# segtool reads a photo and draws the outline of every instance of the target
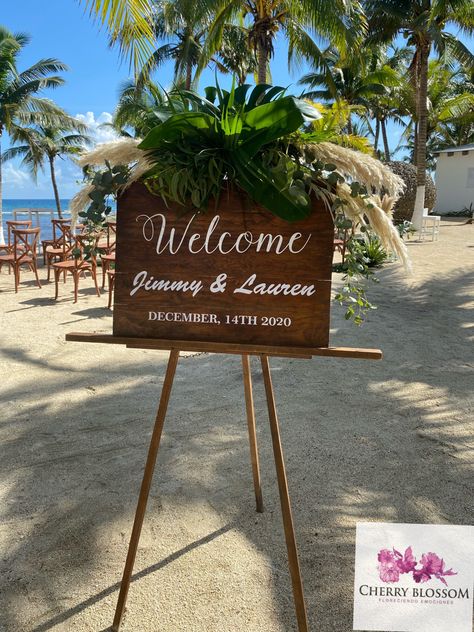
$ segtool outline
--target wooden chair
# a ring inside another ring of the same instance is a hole
[[[6,220],[7,230],[7,242],[6,246],[7,252],[13,252],[14,244],[14,230],[22,230],[32,228],[32,220]]]
[[[115,283],[115,270],[109,270],[107,271],[108,281],[108,309],[111,309],[114,289]]]
[[[74,284],[74,304],[78,299],[78,290],[80,277],[87,272],[90,272],[95,284],[97,295],[101,297],[99,286],[97,280],[97,265],[96,254],[92,252],[89,260],[84,259],[84,249],[89,240],[89,236],[76,236],[73,243],[69,247],[64,260],[52,263],[55,279],[55,301],[58,297],[59,287],[59,279],[62,272],[66,278],[67,273],[72,273]],[[93,246],[94,251],[97,247],[97,237]]]
[[[22,229],[31,228],[31,220],[7,220],[6,224],[7,226],[7,242],[0,244],[0,252],[4,252],[6,254],[11,254],[13,250],[13,231],[15,228]],[[12,269],[9,265],[9,275]]]
[[[64,220],[54,219],[52,220],[53,234],[53,243],[49,245],[46,245],[45,256],[45,262],[47,266],[47,280],[50,281],[50,272],[52,264],[56,261],[63,261],[67,259],[68,255],[71,251],[71,247],[73,240],[71,230],[71,224],[70,220]]]
[[[15,283],[15,291],[17,294],[19,286],[21,266],[27,265],[34,274],[39,288],[42,287],[38,277],[37,264],[37,248],[40,232],[40,228],[28,228],[24,229],[12,229],[13,237],[13,247],[11,252],[5,255],[0,255],[0,271],[5,262],[14,271]]]
[[[347,249],[347,245],[352,236],[353,236],[354,230],[353,228],[345,228],[347,229],[336,228],[334,235],[334,252],[337,251],[341,252],[342,263],[344,263]]]
[[[108,254],[100,254],[101,261],[102,273],[102,289],[106,288],[105,287],[105,280],[106,276],[110,270],[111,266],[115,263],[115,252]]]
[[[116,221],[107,221],[105,227],[105,235],[99,240],[98,245],[98,249],[102,251],[103,253],[108,255],[115,251],[116,235]]]

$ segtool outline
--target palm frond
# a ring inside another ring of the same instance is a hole
[[[143,67],[152,52],[154,39],[153,25],[153,3],[149,0],[81,0],[87,9],[103,24],[107,26],[112,42],[118,44],[123,55],[129,58],[136,72]]]

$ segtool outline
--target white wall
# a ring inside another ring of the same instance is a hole
[[[474,150],[470,149],[467,155],[462,155],[462,152],[455,152],[451,157],[446,153],[441,153],[437,159],[436,176],[435,176],[437,191],[437,201],[435,207],[435,211],[441,214],[451,211],[458,211],[469,205],[474,202]]]

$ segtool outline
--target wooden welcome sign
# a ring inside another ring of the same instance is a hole
[[[168,207],[157,197],[149,193],[143,184],[136,183],[123,193],[118,201],[115,292],[113,334],[69,333],[66,340],[125,345],[132,348],[169,349],[170,353],[144,473],[112,627],[113,632],[120,631],[163,428],[180,351],[186,350],[241,354],[252,471],[257,512],[263,511],[263,504],[249,355],[260,355],[267,403],[292,586],[299,632],[308,632],[309,628],[269,362],[269,355],[304,358],[316,355],[349,358],[381,359],[380,350],[328,347],[330,312],[331,273],[333,250],[333,222],[329,209],[315,200],[312,215],[303,221],[287,223],[261,208],[250,205],[236,193],[223,194],[217,208],[204,214],[183,213],[182,207]]]
[[[329,339],[331,277],[334,226],[329,210],[319,201],[314,201],[314,212],[306,220],[289,223],[260,208],[251,207],[236,193],[223,193],[218,206],[204,214],[194,214],[172,205],[168,208],[160,198],[149,193],[143,184],[134,184],[121,195],[118,201],[115,294],[113,328],[114,336],[139,338],[305,347],[327,347]]]

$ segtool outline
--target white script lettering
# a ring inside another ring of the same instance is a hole
[[[148,271],[142,271],[137,273],[133,281],[133,288],[130,292],[130,296],[134,296],[140,289],[147,291],[161,291],[184,292],[182,293],[190,292],[194,298],[198,292],[200,292],[203,286],[201,281],[194,280],[192,281],[184,281],[182,280],[174,281],[163,279],[156,279],[152,276],[148,276]]]
[[[296,296],[311,296],[315,294],[316,290],[314,284],[308,285],[295,284],[293,285],[282,283],[273,283],[269,284],[263,283],[257,283],[255,286],[256,274],[252,274],[240,287],[234,290],[234,293],[267,295],[272,295],[276,296],[281,294],[287,296],[287,295]]]
[[[241,254],[247,252],[253,245],[256,252],[273,252],[278,255],[287,251],[292,254],[299,254],[306,246],[311,238],[311,234],[305,236],[299,232],[293,233],[289,238],[279,234],[261,233],[254,236],[251,232],[247,231],[234,236],[227,231],[222,232],[219,236],[213,239],[214,234],[217,230],[220,219],[220,215],[215,215],[210,222],[205,234],[197,233],[191,233],[191,226],[197,215],[192,216],[184,229],[183,235],[178,235],[175,228],[171,227],[167,234],[167,221],[164,214],[159,213],[152,215],[141,214],[135,220],[142,223],[142,235],[146,242],[156,242],[156,254],[162,254],[166,252],[175,255],[183,248],[192,254],[198,254],[204,251],[208,254],[219,253],[225,255],[235,251]],[[202,241],[201,245],[197,244],[198,241]]]

